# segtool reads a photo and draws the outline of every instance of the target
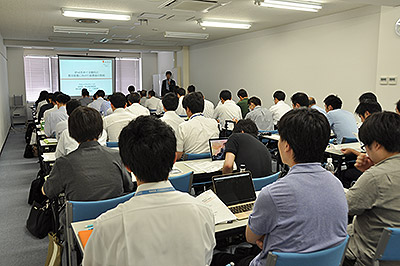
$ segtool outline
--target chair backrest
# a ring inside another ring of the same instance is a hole
[[[85,220],[94,219],[101,215],[103,213],[109,210],[115,208],[119,204],[125,202],[133,197],[135,193],[131,193],[117,198],[97,201],[67,201],[67,221],[72,222],[76,222]]]
[[[170,181],[176,190],[183,192],[190,192],[193,180],[193,172],[190,172],[179,176],[169,177],[169,181]]]
[[[380,264],[376,262],[378,261],[400,261],[400,254],[399,250],[400,244],[400,228],[385,228],[383,231],[380,239],[373,259],[374,263],[374,265],[378,265]]]
[[[358,139],[356,138],[351,138],[343,137],[342,142],[342,144],[349,143],[353,143],[358,142]]]
[[[211,153],[209,152],[205,153],[197,154],[192,154],[188,153],[184,154],[184,158],[182,159],[187,160],[191,160],[202,159],[211,158]]]
[[[346,238],[343,242],[336,246],[331,248],[315,252],[307,253],[291,253],[273,252],[269,252],[267,258],[266,266],[314,266],[338,266],[342,265],[344,257],[345,251],[347,247],[349,236],[346,236]]]
[[[106,146],[111,148],[116,147],[118,147],[118,142],[106,142]]]
[[[255,190],[258,191],[259,191],[264,187],[274,182],[278,179],[280,172],[278,172],[276,173],[266,177],[257,178],[253,178],[253,182]]]

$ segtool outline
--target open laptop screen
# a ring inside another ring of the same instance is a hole
[[[227,206],[254,201],[256,198],[252,177],[250,172],[241,172],[228,175],[217,176],[213,177],[214,190],[216,194]]]
[[[228,139],[224,138],[220,138],[216,139],[210,139],[209,141],[211,156],[212,160],[224,160],[225,158],[225,151],[226,147],[225,146]]]

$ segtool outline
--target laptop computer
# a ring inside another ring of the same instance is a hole
[[[252,179],[252,176],[250,172],[246,171],[247,172],[242,172],[224,175],[214,176],[212,179],[214,190],[216,194],[232,212],[237,218],[239,220],[248,218],[251,213],[256,199],[256,195]]]
[[[224,160],[225,158],[225,146],[228,139],[226,138],[215,138],[209,140],[209,144],[212,161],[219,160]]]

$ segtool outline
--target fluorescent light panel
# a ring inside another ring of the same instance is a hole
[[[203,21],[199,21],[199,24],[203,27],[216,27],[225,28],[244,29],[248,29],[252,26],[251,25],[250,23],[228,22],[220,21],[211,21],[205,20]]]
[[[59,26],[54,26],[53,29],[54,27],[53,31],[56,33],[66,33],[85,34],[100,34],[105,35],[109,33],[109,29],[107,28],[93,28],[79,27]]]
[[[321,5],[317,3],[303,2],[280,1],[274,0],[264,0],[263,2],[259,2],[261,6],[274,8],[285,9],[302,11],[311,12],[318,12],[322,7]]]
[[[167,31],[166,33],[165,31],[164,37],[169,38],[178,38],[195,39],[208,39],[209,35],[210,34],[198,33],[180,32],[171,32]]]
[[[131,15],[126,13],[118,12],[99,11],[95,10],[89,10],[66,8],[62,8],[61,11],[62,11],[62,15],[67,17],[82,18],[96,19],[113,20],[118,20],[127,21],[131,20]]]
[[[121,52],[121,50],[117,49],[98,49],[92,48],[94,49],[89,49],[90,52]]]

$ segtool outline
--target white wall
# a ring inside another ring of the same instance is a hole
[[[0,150],[2,149],[6,139],[8,133],[10,128],[10,124],[9,99],[8,85],[7,62],[7,56],[6,49],[3,43],[3,39],[0,34],[0,93],[3,97],[0,97]]]
[[[143,89],[144,89],[148,91],[152,89],[152,84],[153,80],[152,79],[152,75],[158,73],[157,64],[157,54],[153,53],[144,53],[146,54],[142,54],[142,84]]]
[[[353,112],[358,102],[357,97],[365,91],[374,91],[376,75],[380,12],[380,8],[364,8],[267,30],[242,35],[213,42],[190,47],[190,81],[210,99],[216,103],[220,90],[229,88],[235,96],[238,89],[242,87],[246,88],[250,95],[257,95],[263,100],[263,104],[268,107],[273,104],[272,95],[275,90],[280,89],[286,91],[288,104],[292,94],[298,91],[306,92],[310,96],[316,97],[318,105],[323,106],[322,100],[330,93],[338,94],[344,102],[344,108]]]
[[[170,71],[175,67],[174,64],[174,52],[158,52],[157,56],[157,60],[158,74],[165,74],[165,72],[169,70]]]

